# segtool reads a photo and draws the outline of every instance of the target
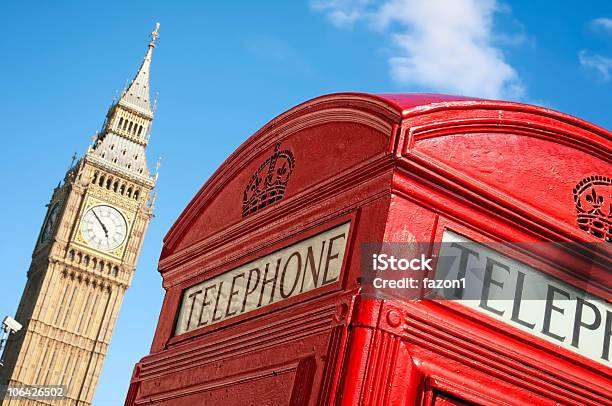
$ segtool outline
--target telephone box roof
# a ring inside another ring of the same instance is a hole
[[[610,160],[610,143],[612,139],[610,131],[576,117],[546,108],[522,103],[429,93],[383,94],[373,94],[354,92],[323,95],[304,102],[282,113],[271,120],[238,147],[209,179],[188,205],[164,238],[164,247],[161,258],[168,256],[178,248],[177,244],[198,215],[218,193],[221,185],[226,185],[258,155],[270,148],[282,134],[325,122],[347,123],[352,122],[356,124],[366,122],[389,136],[389,142],[393,142],[392,128],[411,126],[413,121],[419,125],[448,127],[448,131],[460,127],[475,131],[514,132],[517,127],[526,126],[532,129],[533,135],[581,150],[606,161]],[[371,149],[377,148],[372,144]]]

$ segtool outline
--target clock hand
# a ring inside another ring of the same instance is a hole
[[[95,217],[102,227],[103,230],[105,234],[106,238],[108,238],[108,231],[105,226],[102,222],[101,220],[96,213],[95,210],[92,210],[93,213]]]

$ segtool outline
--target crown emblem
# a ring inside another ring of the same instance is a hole
[[[244,191],[242,216],[244,217],[274,202],[281,200],[284,196],[287,185],[295,165],[294,157],[291,151],[287,149],[280,151],[280,143],[276,143],[273,154],[269,158],[265,160],[255,172],[248,183]]]
[[[573,190],[574,201],[577,213],[577,222],[580,229],[584,230],[606,242],[612,242],[612,179],[606,176],[594,175],[585,178],[578,183]]]

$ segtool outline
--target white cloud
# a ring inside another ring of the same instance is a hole
[[[599,74],[604,81],[608,81],[611,77],[612,67],[612,58],[607,57],[597,54],[590,54],[587,50],[582,50],[579,54],[579,60],[581,65],[586,68],[593,69]]]
[[[310,5],[313,10],[325,13],[332,24],[338,27],[351,27],[355,22],[363,17],[367,7],[370,2],[369,0],[311,0]]]
[[[612,34],[612,19],[608,18],[600,17],[602,18],[598,18],[594,19],[591,23],[591,26],[593,29],[611,32]]]
[[[506,60],[501,50],[494,45],[494,40],[499,34],[493,32],[493,15],[502,10],[497,0],[388,0],[376,3],[365,0],[317,0],[310,3],[313,9],[325,13],[335,26],[350,26],[358,21],[362,21],[383,34],[390,41],[392,56],[388,59],[391,77],[399,84],[439,92],[445,92],[490,98],[520,98],[525,93],[517,72]]]

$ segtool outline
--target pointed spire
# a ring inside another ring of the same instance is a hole
[[[120,99],[120,103],[124,103],[135,107],[148,113],[152,112],[150,100],[149,81],[149,74],[153,48],[155,48],[155,43],[159,35],[158,33],[160,24],[156,23],[155,29],[151,34],[151,41],[149,42],[148,49],[143,62],[138,72],[127,89],[123,93]]]

